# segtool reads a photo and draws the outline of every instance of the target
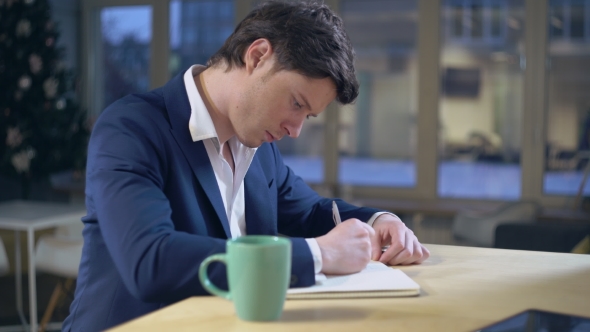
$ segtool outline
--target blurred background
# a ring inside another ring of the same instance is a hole
[[[341,197],[358,204],[386,209],[399,214],[425,243],[486,246],[568,252],[590,232],[590,181],[586,181],[590,170],[590,0],[325,0],[342,18],[355,49],[357,76],[362,88],[355,104],[346,106],[330,105],[325,113],[306,122],[298,139],[283,138],[278,144],[287,165],[323,195]],[[106,106],[129,93],[142,92],[161,86],[193,64],[203,64],[218,49],[240,21],[260,0],[13,0],[0,2],[0,27],[0,80],[5,92],[0,93],[0,203],[20,199],[83,205],[85,145],[94,121]],[[9,262],[13,263],[13,233],[0,230]],[[496,228],[505,224],[533,227],[520,234],[516,228]],[[562,233],[564,237],[554,245],[539,245]],[[51,83],[37,77],[46,71]],[[35,27],[43,23],[44,33]]]

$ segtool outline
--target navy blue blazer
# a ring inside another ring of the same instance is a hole
[[[214,173],[203,143],[192,141],[188,126],[191,110],[181,73],[163,87],[147,93],[130,95],[114,103],[103,112],[93,128],[88,151],[86,198],[87,215],[81,220],[85,223],[83,251],[74,299],[63,327],[64,331],[103,330],[193,295],[207,295],[198,278],[199,265],[208,255],[225,252],[225,241],[231,237],[229,225]],[[245,178],[246,234],[282,234],[290,237],[293,246],[291,287],[308,286],[314,284],[314,267],[312,257],[305,239],[322,235],[334,227],[331,214],[331,199],[320,197],[284,164],[276,145],[265,143],[258,149]],[[366,222],[377,209],[359,208],[338,199],[338,204],[343,220],[354,217]],[[209,274],[215,284],[227,290],[225,266],[218,264],[211,267]]]

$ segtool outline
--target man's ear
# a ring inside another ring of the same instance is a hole
[[[269,62],[273,51],[272,47],[270,43],[267,39],[262,38],[254,41],[248,48],[245,53],[244,58],[245,66],[248,74],[251,74],[255,69],[260,67]]]

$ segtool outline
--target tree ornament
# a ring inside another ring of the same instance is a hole
[[[45,93],[45,97],[50,99],[55,97],[59,83],[55,78],[51,77],[44,81],[43,88]]]
[[[31,33],[31,25],[29,20],[25,19],[22,19],[18,21],[16,29],[16,36],[21,37],[28,37]]]
[[[18,84],[19,88],[26,91],[27,90],[30,88],[32,82],[30,77],[26,75],[24,75],[19,79]]]
[[[54,38],[52,37],[50,37],[46,39],[45,43],[47,47],[52,47],[54,43]]]
[[[27,173],[30,167],[30,160],[27,155],[26,151],[22,151],[18,153],[13,155],[11,159],[11,162],[14,168],[17,172],[18,173]]]
[[[29,57],[29,61],[30,69],[33,74],[37,74],[43,67],[43,63],[41,57],[36,54],[31,54]]]
[[[6,144],[8,147],[13,148],[13,149],[17,147],[21,144],[23,140],[23,136],[20,131],[18,127],[9,127],[7,131]]]
[[[36,152],[33,148],[29,147],[29,148],[20,152],[16,154],[11,158],[11,162],[17,173],[28,173],[30,166],[30,162],[35,156]]]
[[[66,104],[66,100],[63,98],[59,98],[55,106],[57,110],[63,110],[65,108]]]

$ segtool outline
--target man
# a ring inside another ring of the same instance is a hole
[[[210,254],[224,252],[226,239],[249,234],[282,234],[290,237],[293,246],[291,287],[312,286],[315,273],[339,274],[356,272],[364,268],[371,258],[391,264],[421,263],[430,254],[395,215],[368,208],[358,208],[337,199],[343,222],[335,227],[332,218],[331,199],[320,197],[285,165],[273,141],[286,136],[297,137],[306,118],[317,116],[335,99],[342,103],[351,103],[359,93],[353,65],[353,51],[340,19],[322,4],[271,2],[260,6],[247,16],[206,66],[194,66],[155,91],[125,97],[107,108],[96,123],[90,140],[87,173],[87,216],[83,219],[85,243],[76,292],[64,330],[102,330],[190,296],[207,294],[198,280],[199,264]],[[219,287],[227,287],[224,265],[219,264],[211,268],[209,276]],[[391,242],[391,248],[381,255],[381,246]]]

